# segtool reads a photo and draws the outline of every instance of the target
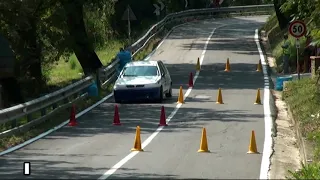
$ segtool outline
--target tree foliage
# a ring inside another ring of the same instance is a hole
[[[310,35],[313,37],[313,42],[320,45],[320,18],[319,20],[320,12],[320,0],[286,0],[281,6],[280,8],[281,12],[291,20],[299,19],[303,20],[307,23]]]
[[[67,59],[71,54],[75,54],[85,74],[93,73],[98,68],[102,65],[98,56],[96,55],[95,50],[104,48],[113,39],[126,38],[127,34],[127,23],[122,18],[124,12],[127,6],[130,5],[138,20],[130,22],[133,33],[140,32],[145,28],[158,20],[154,12],[155,7],[152,5],[159,2],[156,0],[120,0],[116,1],[112,0],[0,0],[0,34],[8,39],[15,56],[15,80],[17,83],[6,85],[11,87],[3,87],[8,90],[6,96],[10,97],[14,96],[19,97],[21,96],[13,94],[11,89],[21,89],[18,84],[27,81],[31,83],[27,85],[34,88],[32,92],[38,95],[46,89],[46,71],[63,58]],[[165,4],[165,8],[161,15],[163,18],[166,14],[187,9],[206,8],[213,0],[188,0],[189,7],[185,8],[185,0],[161,0]],[[225,0],[224,6],[228,6],[232,0]],[[259,0],[249,0],[252,3],[263,2]],[[248,4],[247,1],[238,1],[244,5]]]

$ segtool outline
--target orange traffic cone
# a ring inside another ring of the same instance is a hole
[[[134,146],[131,150],[132,151],[143,151],[142,146],[141,148],[141,143],[140,130],[140,126],[137,126],[136,129],[136,133],[135,137]]]
[[[227,58],[226,66],[224,71],[226,72],[230,72],[230,65],[229,58]]]
[[[254,104],[256,105],[260,105],[261,103],[260,92],[260,88],[258,88],[256,98],[256,100]]]
[[[224,104],[223,101],[222,95],[222,91],[221,88],[219,88],[218,93],[217,99],[216,103],[219,104]]]
[[[202,134],[201,138],[200,147],[198,151],[199,152],[211,152],[208,150],[208,146],[206,134],[206,130],[204,127],[202,130]]]
[[[72,105],[71,111],[70,115],[69,126],[76,126],[77,124],[75,116],[75,105]]]
[[[178,102],[176,103],[184,103],[184,99],[183,95],[182,86],[180,86],[179,94],[178,98]]]
[[[259,72],[263,71],[262,70],[261,58],[258,63],[256,71]]]
[[[249,152],[248,150],[247,154],[257,154],[260,152],[257,151],[257,147],[255,137],[255,133],[252,129],[252,131],[249,147]]]
[[[119,114],[118,107],[119,106],[115,105],[114,116],[114,120],[113,125],[121,125],[120,120]]]
[[[200,71],[201,69],[199,57],[198,56],[196,67],[196,71]]]

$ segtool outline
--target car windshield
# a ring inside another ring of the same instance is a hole
[[[157,71],[158,71],[156,66],[128,66],[130,67],[125,67],[124,71],[123,72],[123,76],[157,76]]]

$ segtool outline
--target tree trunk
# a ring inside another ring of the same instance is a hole
[[[287,28],[289,21],[281,11],[280,8],[282,4],[280,4],[282,3],[278,1],[280,0],[273,0],[276,14],[279,24],[280,29],[282,30],[286,28]]]
[[[32,80],[32,85],[34,88],[34,94],[40,94],[45,84],[43,77],[41,63],[42,56],[41,51],[41,47],[38,42],[37,29],[37,19],[33,18],[28,18],[28,22],[29,26],[27,27],[21,27],[21,29],[17,31],[23,40],[24,41],[20,43],[24,43],[26,48],[25,49],[21,54],[23,54],[23,67],[21,68],[27,68],[22,71],[28,72],[27,73],[30,77]],[[28,78],[26,75],[25,78]]]
[[[83,2],[80,0],[61,0],[61,4],[62,3],[67,16],[67,23],[70,36],[72,40],[72,48],[78,60],[82,67],[85,74],[87,74],[94,73],[98,68],[102,67],[102,64],[99,58],[95,52],[93,47],[90,43],[87,34],[84,22],[83,7]]]
[[[24,102],[20,89],[20,87],[17,81],[14,77],[9,77],[11,78],[4,78],[0,80],[0,84],[2,85],[2,92],[1,91],[0,93],[2,93],[3,102],[3,107],[6,108],[10,107],[15,104],[19,104]]]

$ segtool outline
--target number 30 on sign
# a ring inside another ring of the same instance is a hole
[[[306,33],[306,26],[304,22],[299,20],[294,20],[296,21],[291,22],[289,28],[289,32],[293,37],[298,38],[299,38],[305,35]]]

